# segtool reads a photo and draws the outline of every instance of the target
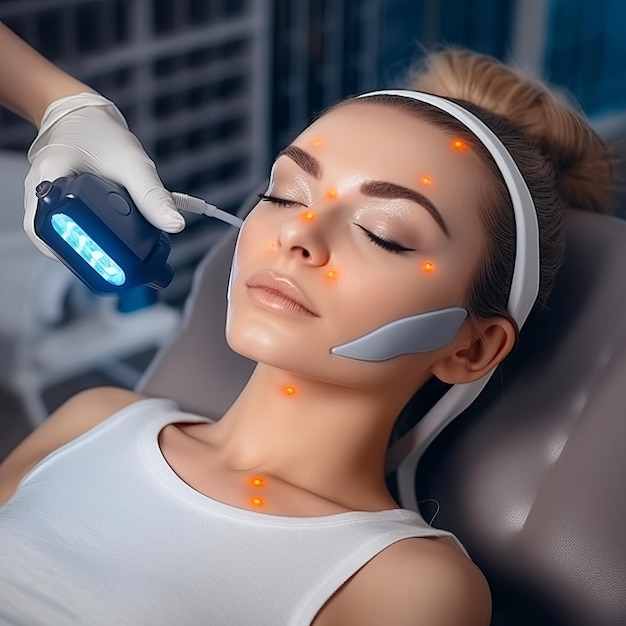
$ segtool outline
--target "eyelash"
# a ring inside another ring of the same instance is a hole
[[[355,226],[359,227],[366,235],[370,241],[380,248],[392,253],[397,254],[414,251],[414,249],[405,247],[377,236],[360,225],[355,223]],[[260,200],[273,203],[279,206],[288,207],[299,206],[301,203],[286,199],[259,193],[258,196]]]
[[[354,224],[357,226],[363,231],[371,242],[389,252],[396,254],[415,251],[414,249],[408,248],[394,242],[382,238],[369,231],[359,224]]]
[[[301,204],[295,201],[290,200],[276,197],[259,193],[258,196],[262,201],[270,202],[275,204],[279,206],[288,207],[300,206]]]

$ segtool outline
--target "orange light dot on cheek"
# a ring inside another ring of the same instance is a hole
[[[311,211],[306,211],[308,212],[303,213],[302,217],[305,221],[310,222],[314,221],[316,216],[315,217],[315,213]]]
[[[423,272],[428,274],[433,272],[435,268],[434,264],[431,262],[427,262],[422,265],[422,270]]]
[[[336,199],[338,196],[338,192],[336,188],[331,188],[326,191],[326,197],[332,200]]]
[[[326,273],[327,278],[331,279],[336,279],[337,275],[337,274],[336,270],[332,269]]]

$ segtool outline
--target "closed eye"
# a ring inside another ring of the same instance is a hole
[[[415,249],[405,247],[395,242],[381,238],[358,224],[354,224],[357,226],[363,231],[371,242],[387,251],[398,254],[404,252],[408,252],[415,251]]]
[[[302,203],[287,199],[277,197],[260,193],[259,192],[258,196],[262,201],[269,202],[275,204],[279,206],[289,207],[302,206],[307,206]]]

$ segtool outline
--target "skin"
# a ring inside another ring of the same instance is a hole
[[[95,93],[91,88],[63,71],[42,56],[4,25],[0,22],[0,104],[11,110],[38,127],[48,105],[59,98],[84,92]]]
[[[261,200],[244,223],[237,246],[228,308],[227,339],[233,349],[259,362],[248,384],[224,417],[215,424],[173,424],[162,430],[159,441],[163,454],[179,477],[201,493],[234,506],[254,509],[250,477],[264,478],[262,514],[300,516],[330,515],[353,510],[378,511],[397,507],[383,483],[386,445],[397,414],[416,389],[434,374],[450,384],[477,380],[506,357],[516,338],[511,322],[501,318],[464,325],[451,345],[426,354],[406,355],[374,364],[331,355],[330,349],[390,321],[445,306],[464,305],[470,277],[481,259],[483,235],[476,200],[476,178],[481,173],[470,151],[455,152],[446,133],[404,113],[374,105],[350,104],[329,112],[298,137],[290,151],[276,160],[267,194],[283,202]],[[386,623],[437,626],[483,626],[489,623],[490,593],[481,572],[463,555],[440,539],[409,539],[392,545],[365,565],[327,602],[314,621],[316,625]],[[124,390],[95,389],[71,399],[20,446],[0,468],[0,502],[7,500],[26,471],[51,451],[141,396]],[[422,204],[410,197],[372,197],[370,181],[385,181],[427,196]],[[276,295],[275,283],[297,285],[297,296]],[[398,253],[381,248],[380,238],[408,249]],[[435,205],[445,229],[423,203]],[[302,151],[315,158],[316,168],[302,158]],[[425,263],[431,263],[434,271],[421,271]]]

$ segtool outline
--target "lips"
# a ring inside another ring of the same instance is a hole
[[[319,317],[312,304],[297,284],[289,277],[269,271],[263,271],[252,276],[246,283],[248,289],[252,291],[258,299],[271,308],[282,309],[297,313],[301,313],[313,316]]]

